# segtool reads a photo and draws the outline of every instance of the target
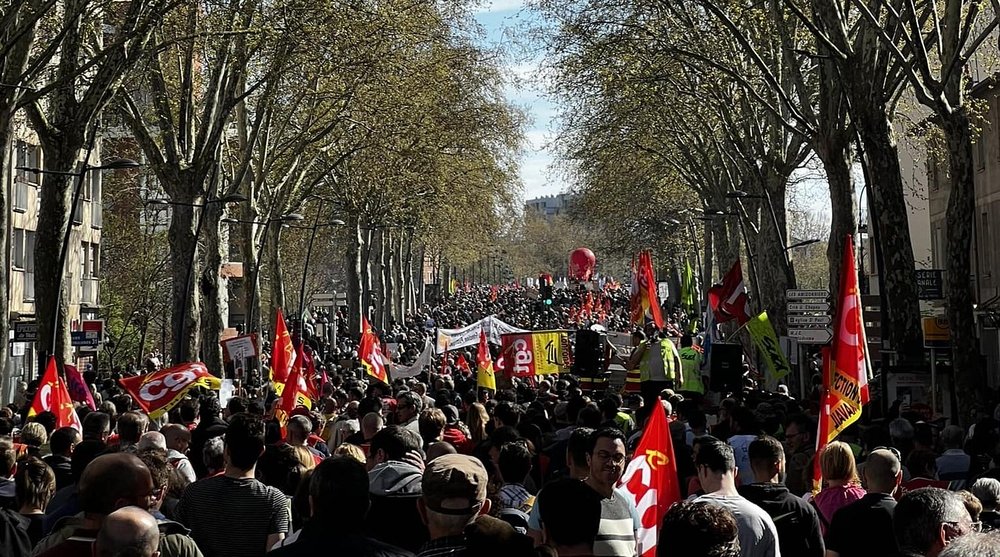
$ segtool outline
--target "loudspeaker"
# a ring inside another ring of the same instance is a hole
[[[712,391],[723,393],[730,392],[742,393],[743,385],[743,349],[741,344],[712,343],[710,351],[710,387]]]
[[[606,333],[589,330],[577,330],[576,335],[576,340],[573,364],[571,370],[573,374],[583,377],[595,377],[603,374],[605,370],[605,351]]]

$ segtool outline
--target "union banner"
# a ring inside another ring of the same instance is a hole
[[[568,331],[537,331],[502,335],[502,348],[501,353],[504,364],[504,373],[509,376],[524,377],[565,372],[569,370],[572,362]]]

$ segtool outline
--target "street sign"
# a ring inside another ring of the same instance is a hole
[[[790,327],[794,326],[796,328],[824,328],[831,323],[831,317],[828,315],[797,315],[793,314],[788,316],[788,323]]]
[[[944,298],[943,277],[943,271],[934,269],[928,270],[922,269],[916,271],[916,275],[918,291],[918,300],[938,300]]]
[[[830,342],[832,338],[832,331],[827,328],[822,329],[789,329],[788,333],[789,337],[795,338],[801,344],[826,344]]]
[[[38,340],[37,321],[25,321],[23,322],[14,322],[13,339],[14,342],[34,342]]]
[[[786,296],[788,300],[813,300],[811,299],[825,300],[829,298],[830,294],[830,290],[816,290],[794,289],[786,290]]]
[[[950,324],[948,319],[943,317],[928,317],[922,319],[922,325],[925,348],[949,348],[951,344],[951,337]]]
[[[816,312],[825,313],[830,310],[830,304],[827,302],[820,303],[816,302],[817,303],[788,303],[787,308],[788,312]]]
[[[90,348],[99,348],[103,342],[104,320],[85,320],[81,322],[81,331],[71,331],[71,346],[75,347]]]

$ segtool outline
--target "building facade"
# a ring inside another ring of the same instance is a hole
[[[559,193],[561,194],[544,196],[525,201],[525,206],[526,210],[536,212],[544,217],[549,218],[564,214],[568,211],[572,201],[572,194],[564,193]]]

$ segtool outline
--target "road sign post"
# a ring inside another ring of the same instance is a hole
[[[789,336],[796,339],[799,344],[828,344],[832,338],[832,333],[830,326],[832,320],[830,315],[831,305],[829,301],[830,292],[826,290],[791,289],[786,292],[787,304],[787,320]]]

